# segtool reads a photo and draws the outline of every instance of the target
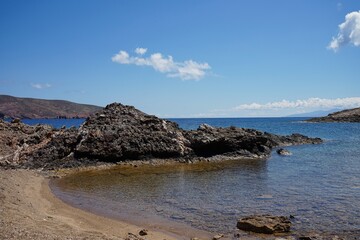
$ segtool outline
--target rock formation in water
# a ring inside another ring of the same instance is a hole
[[[251,216],[243,218],[238,220],[237,225],[237,227],[241,230],[267,234],[281,233],[288,232],[290,231],[291,223],[289,218],[284,216],[259,215],[257,216]]]
[[[283,148],[279,148],[281,149],[276,150],[277,153],[282,156],[289,156],[293,154],[289,151]]]
[[[102,162],[116,162],[130,160],[136,160],[160,158],[165,159],[192,160],[213,157],[224,158],[228,157],[247,158],[263,158],[268,157],[274,147],[301,144],[314,144],[323,142],[318,138],[311,138],[298,134],[287,136],[280,136],[255,130],[232,127],[222,128],[216,128],[203,124],[196,130],[187,131],[180,129],[176,123],[143,113],[131,106],[126,106],[116,103],[109,105],[86,120],[79,129],[73,128],[56,130],[48,126],[40,125],[33,127],[20,123],[8,123],[1,120],[1,127],[6,130],[1,132],[5,139],[14,139],[0,141],[1,149],[7,149],[0,152],[0,165],[19,166],[23,167],[51,169],[56,168],[80,166]],[[17,155],[16,160],[12,155],[15,151]],[[7,162],[3,161],[5,156]]]
[[[303,144],[314,144],[323,142],[318,138],[310,138],[300,134],[294,134],[287,136],[281,136],[251,129],[233,127],[221,128],[216,128],[203,123],[197,130],[186,131],[184,135],[190,142],[190,147],[196,156],[205,157],[211,157],[217,155],[236,157],[261,158],[268,157],[271,152],[272,148],[279,146],[285,146]]]
[[[107,106],[101,111],[90,117],[79,129],[78,136],[80,140],[75,150],[75,156],[80,157],[100,159],[111,162],[128,159],[168,158],[173,158],[182,157],[191,153],[192,151],[189,147],[189,141],[183,136],[183,132],[176,123],[158,118],[144,113],[131,106],[126,106],[114,103]]]
[[[311,122],[360,122],[360,108],[353,108],[355,109],[350,109],[332,113],[324,117],[312,118],[306,121]]]

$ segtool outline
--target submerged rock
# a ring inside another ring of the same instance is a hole
[[[289,156],[293,154],[289,151],[285,149],[281,148],[276,151],[277,153],[278,154],[284,156]]]
[[[260,215],[254,215],[256,216],[251,216],[240,219],[239,219],[237,223],[237,227],[241,230],[267,234],[281,233],[288,232],[290,231],[291,223],[288,217],[282,216]]]

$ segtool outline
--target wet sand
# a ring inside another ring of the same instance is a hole
[[[186,231],[176,233],[160,227],[156,229],[148,229],[148,235],[140,238],[139,233],[144,227],[138,226],[121,221],[115,220],[100,216],[78,209],[66,204],[54,196],[49,187],[49,179],[45,177],[43,173],[30,170],[0,170],[0,239],[139,239],[158,240],[165,239],[169,240],[174,239],[190,239],[193,237],[197,237],[201,239],[212,239],[211,234],[198,233],[202,236],[196,236]]]

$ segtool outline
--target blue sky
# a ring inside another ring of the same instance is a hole
[[[349,0],[284,0],[214,1],[210,0],[184,1],[130,1],[52,0],[34,1],[1,0],[0,5],[0,93],[22,97],[61,99],[104,106],[112,102],[119,102],[137,107],[145,112],[163,117],[232,117],[255,116],[283,116],[294,113],[360,106],[360,2]]]

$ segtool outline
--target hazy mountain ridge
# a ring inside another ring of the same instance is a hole
[[[312,118],[306,121],[313,122],[360,122],[360,108],[355,108],[353,109],[349,109],[331,113],[324,117]]]
[[[322,110],[310,112],[300,113],[288,115],[285,117],[313,117],[311,118],[319,117],[323,117],[328,115],[329,114],[343,110],[344,109],[333,109],[329,110]]]
[[[81,104],[63,100],[52,100],[29,98],[23,98],[15,97],[7,95],[0,95],[0,118],[6,117],[9,118],[28,118],[32,119],[39,118],[86,118],[91,114],[103,108],[98,106],[85,104]]]

